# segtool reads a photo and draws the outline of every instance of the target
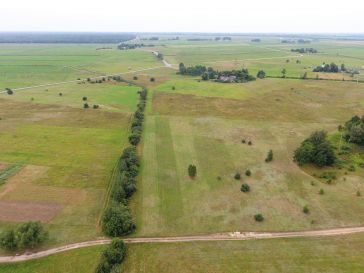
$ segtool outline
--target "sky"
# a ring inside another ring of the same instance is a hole
[[[208,0],[101,0],[97,1],[91,0],[4,0],[0,5],[0,31],[61,31],[114,32],[200,32],[275,33],[364,33],[364,0],[305,0],[301,1],[289,0]]]

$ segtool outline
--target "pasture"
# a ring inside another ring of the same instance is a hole
[[[99,49],[106,45],[50,45],[0,44],[0,88],[15,88],[130,72],[122,78],[148,89],[148,99],[143,127],[142,143],[137,147],[142,161],[137,184],[138,190],[129,203],[138,228],[131,236],[156,236],[191,235],[238,231],[282,231],[305,230],[364,225],[364,196],[357,196],[358,191],[364,193],[362,155],[352,157],[357,166],[355,172],[343,173],[331,184],[316,176],[330,168],[299,167],[292,159],[293,151],[313,130],[326,129],[332,136],[332,141],[337,142],[337,127],[354,115],[362,116],[364,108],[364,84],[349,81],[362,78],[364,53],[362,43],[327,40],[313,41],[309,44],[282,44],[279,39],[270,37],[257,44],[244,36],[230,41],[195,41],[162,39],[154,42],[156,47],[131,50]],[[32,220],[42,221],[50,232],[50,239],[43,248],[102,237],[99,222],[108,190],[111,173],[128,139],[131,117],[136,108],[140,87],[107,79],[101,83],[80,82],[14,91],[14,95],[0,94],[0,232],[21,222]],[[360,272],[363,268],[361,247],[364,241],[362,234],[329,238],[283,239],[239,242],[208,242],[130,245],[123,272],[265,272],[354,272]],[[0,272],[93,272],[103,246],[72,251],[29,262],[0,266]],[[150,50],[157,50],[177,69],[178,64],[211,66],[219,70],[248,68],[253,76],[262,68],[271,77],[241,84],[224,84],[176,74],[177,70],[165,67],[147,71],[131,72],[140,69],[163,66]],[[309,78],[317,78],[312,68],[324,62],[341,64],[361,70],[359,76],[339,73],[319,73],[320,78],[337,80],[310,80],[279,78],[284,67],[288,77],[301,77],[306,71]],[[291,52],[291,48],[312,47],[319,51],[315,54],[302,54]],[[187,171],[189,164],[197,165],[197,177],[190,178]],[[265,162],[269,149],[274,152],[273,162]],[[242,182],[250,185],[250,192],[241,192]],[[265,221],[257,222],[253,216],[262,213]],[[309,206],[309,213],[302,212],[305,206]],[[89,103],[89,108],[84,110],[84,103]]]
[[[172,80],[155,87],[145,126],[142,179],[135,200],[135,212],[138,222],[137,235],[183,235],[231,231],[265,230],[269,231],[313,229],[331,227],[361,225],[364,221],[361,212],[364,208],[361,197],[353,198],[358,190],[364,191],[364,186],[360,181],[363,170],[348,174],[346,181],[339,181],[333,185],[328,185],[299,168],[292,160],[293,152],[302,140],[315,130],[322,128],[334,133],[339,125],[356,113],[361,113],[363,109],[360,103],[364,96],[361,84],[340,82],[265,79],[242,85],[201,82],[187,78],[185,86],[181,80]],[[197,176],[194,180],[188,177],[187,168],[189,164],[197,165]],[[271,148],[274,153],[274,160],[270,164],[263,161]],[[253,216],[261,212],[267,219],[261,223],[255,223]],[[240,187],[243,182],[250,184],[251,192],[242,194]],[[305,205],[310,206],[310,214],[306,215],[301,211]],[[233,179],[237,171],[243,177],[239,180]],[[244,174],[248,168],[253,173],[249,177]],[[322,187],[326,195],[317,194]]]

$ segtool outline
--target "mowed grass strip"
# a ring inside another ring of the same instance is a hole
[[[158,164],[158,171],[157,175],[159,183],[158,184],[158,191],[160,202],[159,206],[161,211],[165,218],[165,225],[172,227],[176,225],[176,220],[183,215],[183,203],[181,193],[180,184],[176,169],[176,162],[171,131],[168,118],[160,117],[156,117],[155,125],[157,134],[156,139],[156,156]]]
[[[270,273],[320,273],[324,272],[331,273],[341,272],[350,273],[358,273],[364,271],[363,249],[364,237],[361,233],[357,235],[317,238],[273,239],[250,241],[226,242],[199,242],[164,244],[150,244],[130,245],[127,259],[124,264],[124,273],[157,273],[161,272],[168,273],[204,273],[208,272],[219,273],[249,273],[253,272]]]

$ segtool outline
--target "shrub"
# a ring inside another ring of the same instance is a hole
[[[315,131],[311,136],[302,142],[299,148],[296,149],[294,153],[294,160],[298,162],[301,165],[308,163],[312,163],[319,167],[331,165],[335,162],[336,158],[333,147],[327,139],[327,133],[324,131]]]
[[[63,92],[62,94],[60,91],[59,96],[63,96]]]
[[[7,94],[9,95],[13,95],[13,93],[14,93],[12,89],[8,88],[5,88]]]
[[[90,108],[89,107],[88,103],[84,103],[83,108],[88,109],[86,108]]]
[[[87,101],[88,98],[85,96],[81,99],[84,101]]]
[[[103,218],[102,228],[105,234],[109,236],[115,237],[129,234],[135,229],[135,225],[132,219],[131,214],[129,209],[126,205],[120,204],[112,204],[105,212]]]
[[[241,178],[241,177],[240,173],[237,172],[234,176],[234,177],[236,180],[240,180]]]
[[[267,158],[266,157],[265,162],[271,162],[273,159],[273,152],[271,149],[268,153]]]
[[[195,177],[197,173],[197,169],[195,165],[189,165],[188,169],[188,173],[191,178],[194,178]]]
[[[350,165],[348,169],[348,171],[355,172],[356,169],[354,165]]]
[[[245,175],[247,176],[251,176],[251,172],[248,168],[248,170],[246,170]]]
[[[243,138],[241,142],[245,144],[246,142],[245,138],[244,140]]]
[[[138,78],[139,77],[135,76],[134,75],[133,80],[138,80]]]
[[[322,195],[324,194],[324,189],[320,189],[319,194]]]
[[[266,74],[265,71],[261,70],[259,70],[257,74],[257,78],[261,79],[265,78]]]
[[[241,185],[241,191],[244,192],[250,192],[250,186],[248,184],[244,183]]]
[[[356,196],[360,197],[361,196],[361,192],[359,191],[357,191]]]
[[[172,90],[175,90],[176,89],[175,86],[172,86]]]
[[[103,251],[99,264],[96,269],[95,273],[102,273],[121,272],[117,270],[120,265],[123,261],[126,255],[126,247],[124,243],[121,239],[113,239],[111,243],[108,248]]]
[[[263,215],[259,213],[260,214],[255,214],[254,217],[255,221],[260,222],[264,221],[264,219]]]
[[[307,205],[306,204],[303,208],[303,212],[306,214],[308,214],[310,211]]]
[[[151,78],[150,79],[151,82],[155,82],[155,78],[153,77]]]
[[[141,138],[141,134],[139,133],[132,133],[129,137],[129,143],[135,146],[139,143]]]
[[[9,230],[5,232],[0,237],[0,247],[9,250],[24,249],[33,248],[38,246],[48,239],[48,232],[44,230],[43,225],[39,222],[33,222],[31,221],[26,223],[22,224],[15,229]]]
[[[93,105],[93,109],[98,109],[99,107],[99,105],[95,104]]]
[[[248,145],[252,145],[252,141],[250,141],[249,140]]]

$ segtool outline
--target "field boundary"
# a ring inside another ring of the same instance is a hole
[[[360,233],[364,233],[364,226],[360,226],[358,227],[351,227],[331,229],[301,231],[279,232],[243,232],[219,233],[215,234],[192,236],[160,237],[149,237],[129,238],[125,238],[124,242],[128,244],[155,243],[176,243],[187,242],[210,241],[239,241],[263,239],[288,238],[311,237],[339,236]],[[28,252],[22,255],[8,256],[0,256],[0,263],[12,263],[36,259],[71,250],[76,249],[100,245],[110,244],[111,239],[101,239],[99,240],[89,241],[71,244],[33,253]]]

